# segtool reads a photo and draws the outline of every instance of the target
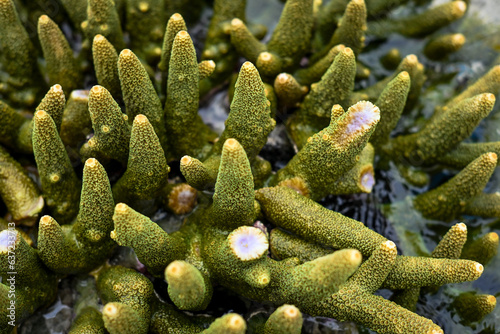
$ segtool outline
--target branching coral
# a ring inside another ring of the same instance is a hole
[[[380,60],[394,74],[374,79],[370,67],[362,62],[365,45],[398,33],[409,38],[428,38],[422,51],[430,60],[444,60],[465,45],[464,34],[433,34],[464,16],[468,4],[457,0],[410,15],[389,13],[408,1],[346,0],[318,1],[288,0],[269,40],[264,26],[245,21],[245,1],[215,0],[200,62],[196,53],[199,45],[183,1],[143,0],[61,0],[68,17],[46,14],[35,18],[33,8],[19,1],[0,0],[0,189],[6,221],[0,221],[0,333],[8,333],[55,300],[59,283],[88,276],[100,304],[77,307],[70,333],[246,333],[300,333],[305,317],[318,316],[353,322],[381,333],[443,333],[433,314],[418,314],[419,296],[433,293],[443,285],[477,280],[497,252],[499,241],[494,225],[481,224],[481,236],[467,244],[467,226],[462,223],[454,224],[436,246],[422,247],[420,256],[405,255],[407,235],[400,235],[402,243],[326,206],[333,196],[378,192],[376,179],[393,168],[412,185],[433,187],[394,204],[409,208],[420,224],[453,221],[465,216],[499,217],[500,195],[483,192],[498,165],[499,142],[469,142],[477,126],[492,112],[500,87],[499,65],[454,97],[434,104],[434,113],[408,131],[397,122],[415,119],[429,72],[414,53],[401,58],[401,50],[393,49]],[[488,293],[469,291],[456,294],[451,306],[462,318],[465,326],[472,326],[495,310],[496,299]],[[274,306],[265,322],[238,314],[214,312],[213,303],[227,289],[244,299]],[[229,81],[230,106],[224,130],[218,134],[198,114],[200,105],[211,99]],[[297,151],[284,159],[266,153],[279,131],[286,131]],[[83,41],[74,55],[74,38],[67,37],[69,23]],[[160,216],[183,222],[177,228],[157,223]],[[445,182],[434,177],[448,173],[443,166],[461,170]],[[38,27],[36,37],[27,34],[25,18]],[[127,262],[122,255],[125,248],[134,250],[134,260]],[[396,231],[403,230],[396,214],[391,219]],[[389,288],[392,298],[376,291]],[[205,312],[216,317],[198,317]]]

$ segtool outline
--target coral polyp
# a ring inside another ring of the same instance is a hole
[[[311,333],[326,320],[346,332],[349,326],[384,333],[498,332],[497,287],[483,282],[498,279],[498,260],[500,201],[496,171],[500,143],[484,120],[495,123],[495,104],[500,92],[500,66],[488,59],[482,61],[491,68],[451,93],[457,81],[447,64],[465,63],[471,32],[466,24],[469,2],[453,1],[431,6],[428,1],[333,0],[329,1],[289,0],[279,5],[270,32],[245,0],[185,1],[151,0],[52,0],[57,10],[28,1],[0,0],[0,227],[0,333],[34,333],[33,325],[54,316],[58,319],[41,326],[41,331],[79,333]],[[222,126],[220,110],[229,111]],[[61,307],[71,314],[64,323]],[[446,84],[448,94],[437,93]],[[485,46],[495,56],[494,47]]]

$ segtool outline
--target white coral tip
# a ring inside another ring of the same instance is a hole
[[[228,237],[231,250],[241,261],[248,261],[260,258],[263,255],[267,252],[269,244],[266,235],[258,228],[246,226],[242,226],[231,233]]]
[[[371,169],[369,169],[362,173],[361,178],[361,182],[360,180],[362,190],[368,193],[370,193],[372,190],[375,183],[375,179],[374,177],[373,170]]]
[[[350,121],[346,129],[346,135],[350,135],[361,130],[361,131],[365,131],[378,122],[380,118],[380,112],[378,107],[368,101],[360,101],[354,105],[349,108],[348,112],[350,117]]]

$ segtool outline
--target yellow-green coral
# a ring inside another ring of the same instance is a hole
[[[73,224],[61,226],[51,216],[45,216],[41,218],[39,227],[38,242],[39,255],[47,266],[55,272],[65,274],[86,272],[100,265],[109,254],[114,246],[109,235],[112,229],[112,218],[114,206],[114,201],[111,193],[111,189],[107,175],[101,164],[95,158],[91,158],[86,161],[83,174],[83,183],[78,216]]]
[[[495,192],[499,147],[493,132],[496,115],[490,115],[486,128],[479,124],[494,109],[495,95],[499,95],[498,65],[456,95],[448,82],[458,68],[452,84],[470,79],[461,62],[470,51],[469,23],[447,29],[464,33],[444,35],[436,30],[462,17],[468,6],[460,0],[429,8],[424,1],[412,2],[410,10],[400,8],[407,0],[386,1],[374,0],[288,0],[272,33],[265,39],[266,27],[245,19],[246,1],[214,0],[212,12],[203,1],[123,0],[61,1],[62,11],[54,14],[38,2],[0,0],[0,151],[0,193],[3,197],[0,242],[0,299],[2,320],[10,320],[7,305],[12,304],[9,276],[13,244],[16,248],[15,324],[25,331],[24,321],[39,308],[46,308],[55,298],[59,278],[61,287],[98,280],[94,300],[87,309],[84,295],[75,304],[76,319],[70,333],[242,333],[247,331],[282,333],[301,332],[302,314],[348,320],[381,333],[442,333],[441,313],[413,313],[421,293],[432,303],[443,302],[431,294],[444,284],[477,280],[485,269],[488,279],[495,270],[498,243],[497,224],[478,218],[469,227],[473,241],[465,245],[467,229],[458,219],[499,216],[500,196]],[[462,315],[452,320],[454,326],[492,326],[490,317],[482,324],[472,324],[493,311],[496,301],[482,288],[484,281],[474,286],[458,285],[437,291],[457,299],[449,309]],[[222,130],[223,114],[214,118],[212,111],[228,105],[229,114]],[[434,246],[449,220],[455,224],[430,253],[426,246]],[[374,60],[382,54],[385,68],[395,70],[389,76]],[[393,32],[423,40],[417,43],[400,36],[394,39]],[[274,304],[255,314],[256,303]],[[13,328],[1,322],[0,332],[10,334]],[[405,219],[391,213],[402,205]],[[238,306],[231,303],[241,296],[246,302]],[[27,34],[38,22],[38,35]],[[406,55],[408,43],[415,54]]]

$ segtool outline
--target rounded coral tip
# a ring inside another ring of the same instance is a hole
[[[497,233],[495,232],[491,232],[487,234],[487,237],[493,242],[497,242],[499,241],[499,237]]]
[[[47,113],[43,110],[38,110],[35,114],[36,117],[39,118],[46,117],[47,115]]]
[[[434,329],[430,331],[429,334],[443,334],[443,331],[439,329],[440,330],[436,329]]]
[[[283,305],[283,313],[287,318],[292,319],[297,318],[299,315],[300,317],[300,312],[298,308],[293,305]]]
[[[408,73],[409,72],[403,71],[398,74],[398,76],[402,79],[409,79],[410,77]]]
[[[231,150],[235,150],[239,148],[239,146],[241,146],[236,139],[230,138],[225,141],[224,146],[225,148]]]
[[[416,55],[412,54],[409,55],[405,57],[408,64],[413,65],[417,64],[418,62],[418,57]]]
[[[182,157],[180,161],[181,165],[190,165],[192,162],[192,158],[190,156],[186,155]]]
[[[481,264],[477,262],[473,265],[475,265],[475,268],[478,274],[482,274],[484,270],[484,266]]]
[[[282,73],[280,74],[279,74],[275,80],[276,80],[276,83],[283,84],[284,84],[291,80],[290,75],[291,74],[286,73]]]
[[[85,165],[86,167],[93,168],[97,167],[98,162],[97,161],[95,158],[90,158],[86,160]]]
[[[177,38],[185,38],[189,37],[189,35],[187,31],[183,30],[181,31],[177,34]]]
[[[105,37],[103,35],[99,34],[98,34],[94,36],[94,42],[101,42],[105,40]]]
[[[45,225],[47,225],[51,223],[52,219],[50,216],[46,215],[42,217],[40,221],[40,224]]]
[[[453,44],[454,43],[459,45],[463,45],[465,43],[466,39],[464,35],[462,34],[454,34],[452,37]]]
[[[393,241],[389,240],[387,241],[386,241],[383,243],[386,248],[389,249],[395,249],[396,247],[395,243]]]
[[[196,205],[197,199],[197,192],[194,188],[187,184],[181,184],[174,187],[168,196],[168,207],[176,214],[186,214],[192,211]]]
[[[497,161],[497,154],[493,152],[489,152],[488,154],[487,152],[487,159],[491,161],[492,162],[496,163]]]
[[[98,94],[102,92],[105,88],[99,85],[96,85],[92,87],[90,91],[93,94]]]
[[[109,317],[115,316],[117,314],[118,310],[116,306],[112,304],[107,304],[103,309],[103,313]]]
[[[134,123],[141,124],[147,123],[148,121],[147,117],[145,115],[141,114],[140,114],[136,116],[134,120]]]
[[[362,259],[362,255],[361,252],[355,249],[352,249],[348,254],[350,258],[348,258],[349,262],[352,263],[360,263]]]
[[[260,61],[265,62],[269,62],[271,61],[273,57],[271,53],[267,52],[261,52],[258,57]]]
[[[52,86],[51,89],[54,92],[59,93],[63,91],[62,86],[60,84],[56,84]]]
[[[485,96],[487,100],[494,102],[496,101],[496,98],[494,94],[490,93],[485,93]]]
[[[88,99],[89,91],[87,90],[75,90],[71,92],[70,97],[70,98],[75,99],[82,99],[84,100]]]
[[[176,20],[178,21],[183,20],[183,19],[182,15],[178,13],[174,13],[171,17],[172,20]]]
[[[184,267],[183,263],[179,261],[174,261],[168,265],[166,269],[166,275],[170,276],[171,277],[181,277]]]
[[[228,322],[228,327],[234,330],[237,330],[244,327],[245,326],[245,322],[243,318],[239,315],[235,314],[233,315],[232,315]]]
[[[495,305],[496,305],[496,300],[495,296],[491,295],[488,295],[487,300],[490,304]]]
[[[243,261],[248,261],[260,258],[262,256],[267,252],[269,245],[266,235],[258,228],[246,226],[242,226],[231,233],[228,237],[230,248],[234,255]]]
[[[248,61],[246,61],[241,67],[240,71],[242,72],[249,71],[254,71],[256,70],[255,65]]]
[[[117,204],[115,208],[115,212],[119,214],[123,214],[127,212],[128,206],[124,203],[120,203],[118,204]]]
[[[236,18],[235,18],[231,21],[231,25],[234,27],[239,27],[243,25],[243,23],[240,19]]]
[[[346,55],[351,55],[353,54],[353,50],[349,47],[345,47],[347,48],[344,48],[341,52],[345,54]]]
[[[455,4],[456,9],[460,12],[466,13],[465,12],[467,8],[467,4],[463,1],[455,1],[454,6]]]
[[[39,23],[43,24],[47,24],[50,20],[50,18],[46,15],[41,15],[39,18]]]
[[[353,134],[357,132],[366,130],[376,123],[380,120],[380,112],[379,108],[372,103],[368,101],[361,101],[351,106],[348,110],[350,121],[346,129],[346,134],[349,135]]]
[[[139,5],[139,10],[142,12],[147,12],[150,8],[150,4],[146,2],[140,2]]]
[[[464,232],[467,231],[467,226],[463,223],[459,223],[455,225],[458,230],[459,228],[459,230]]]
[[[368,193],[371,192],[375,183],[375,180],[373,168],[371,167],[372,168],[368,168],[364,171],[362,173],[360,181],[361,186],[362,190]]]
[[[129,49],[125,49],[121,51],[120,56],[121,57],[129,57],[133,55],[133,52]]]

